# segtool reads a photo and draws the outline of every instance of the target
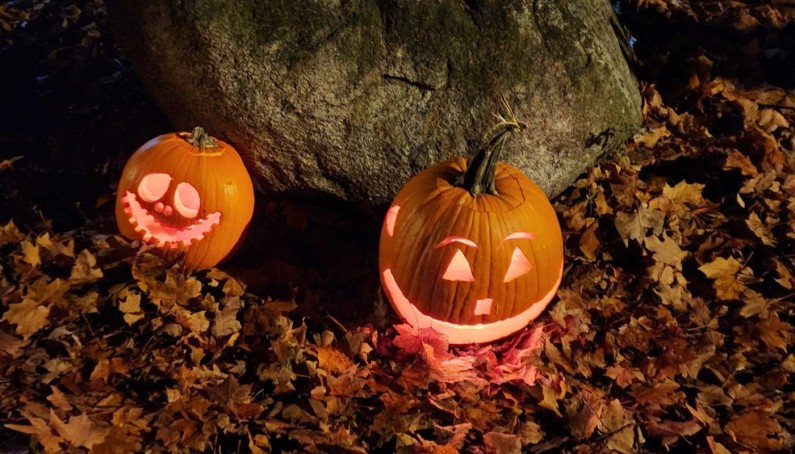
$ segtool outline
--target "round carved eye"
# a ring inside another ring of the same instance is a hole
[[[196,188],[187,182],[183,182],[178,184],[175,191],[173,200],[175,209],[185,218],[193,218],[197,216],[200,208],[200,196]]]
[[[458,249],[448,265],[442,278],[451,281],[457,281],[474,282],[475,279],[472,273],[470,265],[468,261],[461,250]]]
[[[510,263],[503,282],[507,283],[527,273],[531,270],[532,266],[530,262],[522,252],[518,246],[513,251]]]
[[[167,173],[152,173],[144,176],[141,181],[137,189],[138,196],[143,200],[147,202],[154,202],[160,200],[166,193],[170,185],[172,178]]]

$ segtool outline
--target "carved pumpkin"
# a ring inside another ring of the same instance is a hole
[[[554,296],[562,278],[563,246],[561,230],[554,210],[542,190],[519,170],[498,160],[502,145],[510,132],[525,127],[510,114],[492,129],[484,146],[474,158],[456,158],[434,165],[412,178],[400,191],[387,213],[381,234],[379,258],[382,285],[392,305],[402,318],[415,327],[436,329],[446,335],[451,344],[488,342],[504,337],[521,329],[540,314]]]
[[[185,267],[192,269],[212,267],[228,256],[241,238],[252,216],[254,207],[254,192],[251,179],[238,153],[228,144],[206,134],[202,128],[196,127],[192,133],[181,132],[162,135],[151,140],[138,149],[125,165],[118,188],[115,211],[118,228],[124,236],[130,239],[139,239],[169,253],[184,253]]]

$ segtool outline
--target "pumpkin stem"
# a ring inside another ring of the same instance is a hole
[[[504,98],[502,102],[505,115],[495,115],[499,122],[490,128],[484,137],[483,144],[478,152],[471,160],[465,172],[456,181],[454,185],[467,189],[473,197],[483,194],[498,195],[494,183],[496,167],[504,143],[511,132],[527,128],[526,124],[517,120],[513,111]]]
[[[202,149],[209,148],[214,148],[218,147],[218,143],[200,126],[196,126],[188,137],[184,138],[187,142],[194,146]]]

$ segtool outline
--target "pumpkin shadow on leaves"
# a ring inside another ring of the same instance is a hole
[[[329,317],[349,327],[370,323],[377,326],[385,326],[383,306],[379,308],[378,246],[381,226],[387,206],[373,206],[366,203],[355,205],[325,194],[313,192],[280,194],[276,196],[258,194],[254,214],[246,235],[236,253],[222,268],[245,283],[249,291],[265,299],[280,300],[294,300],[299,307],[291,314],[313,327],[329,322]]]

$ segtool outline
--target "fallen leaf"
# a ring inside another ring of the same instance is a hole
[[[76,285],[82,285],[95,282],[103,277],[103,272],[97,265],[96,258],[89,250],[85,249],[78,254],[73,265],[69,279],[69,282]]]
[[[102,444],[110,429],[97,427],[90,419],[86,413],[76,416],[71,416],[68,423],[62,422],[52,410],[50,416],[50,423],[61,437],[72,447],[82,447],[90,449],[96,444]]]
[[[738,299],[746,289],[745,285],[741,281],[738,277],[741,271],[746,272],[742,264],[732,257],[727,258],[719,257],[712,261],[697,268],[709,278],[714,280],[713,285],[717,293],[718,299],[727,300]],[[747,273],[753,274],[748,271]]]
[[[8,305],[8,311],[3,314],[3,320],[16,325],[15,333],[22,336],[24,342],[34,334],[49,324],[48,318],[50,310],[47,306],[32,299],[25,298],[22,302]]]
[[[775,247],[777,243],[770,228],[759,217],[755,212],[752,212],[746,220],[745,223],[756,236],[761,239],[762,243],[768,246]]]
[[[726,433],[730,435],[734,441],[755,450],[778,450],[783,448],[789,436],[784,430],[778,421],[770,415],[761,411],[751,410],[734,415],[725,427]]]

